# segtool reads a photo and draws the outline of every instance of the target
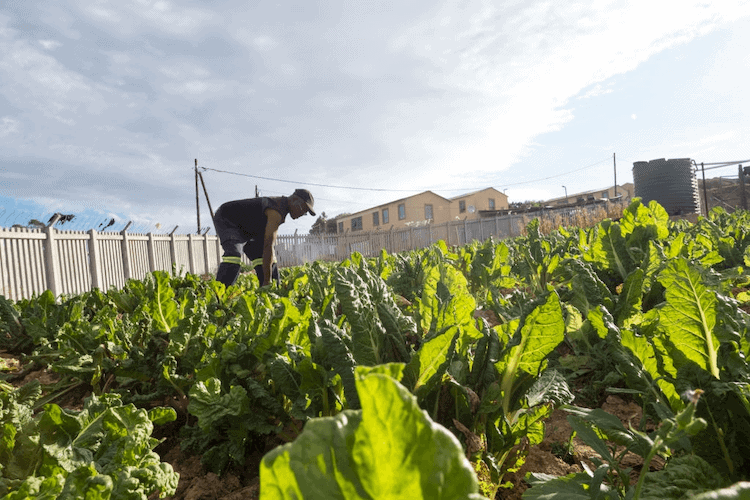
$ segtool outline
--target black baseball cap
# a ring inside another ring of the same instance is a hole
[[[309,190],[303,189],[296,189],[293,194],[293,195],[298,197],[302,199],[306,203],[309,213],[314,216],[317,215],[313,209],[314,204],[314,200],[312,195]]]

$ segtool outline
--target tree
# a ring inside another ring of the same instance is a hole
[[[324,211],[321,214],[312,226],[309,232],[311,234],[334,234],[337,232],[336,225],[336,220],[338,216],[329,220]]]

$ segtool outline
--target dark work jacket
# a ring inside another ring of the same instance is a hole
[[[287,197],[259,197],[247,199],[227,202],[220,206],[215,215],[216,218],[221,217],[224,222],[241,230],[249,238],[263,238],[267,222],[267,217],[264,211],[268,208],[274,209],[282,215],[282,224],[290,210]]]

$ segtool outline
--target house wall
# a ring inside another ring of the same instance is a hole
[[[456,197],[451,199],[451,219],[465,219],[470,220],[479,219],[479,210],[500,210],[509,208],[507,195],[493,188],[488,188],[483,190]],[[490,207],[490,199],[494,199],[495,207]],[[461,209],[463,205],[464,210]]]
[[[449,200],[429,191],[395,201],[353,214],[346,215],[336,219],[338,233],[380,230],[388,230],[392,228],[402,228],[412,224],[426,221],[426,205],[432,205],[432,222],[437,224],[446,222],[451,219],[451,204]],[[404,219],[399,218],[399,205],[403,205]],[[384,210],[388,210],[388,222],[384,222]],[[374,224],[373,213],[377,213],[378,225]],[[361,227],[359,221],[353,226],[352,220],[361,219]]]

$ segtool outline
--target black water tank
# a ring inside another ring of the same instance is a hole
[[[697,180],[692,162],[688,157],[680,159],[656,159],[648,162],[642,161],[633,163],[633,173],[635,196],[641,198],[643,203],[647,204],[652,200],[656,200],[671,215],[676,215],[694,213],[700,213],[700,199]]]

